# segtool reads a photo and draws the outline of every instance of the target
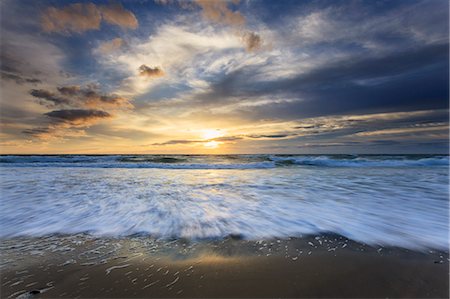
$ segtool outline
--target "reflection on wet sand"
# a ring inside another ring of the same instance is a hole
[[[352,241],[337,235],[306,236],[302,238],[294,238],[251,241],[229,238],[222,240],[207,240],[196,242],[180,239],[170,241],[153,239],[141,236],[123,239],[96,238],[82,234],[69,236],[54,236],[42,238],[17,238],[3,241],[1,246],[2,256],[2,298],[61,297],[304,297],[448,297],[448,252],[430,250],[419,252],[399,248],[373,247]]]

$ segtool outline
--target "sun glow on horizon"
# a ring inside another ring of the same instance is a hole
[[[207,140],[216,138],[224,136],[224,133],[222,132],[218,129],[204,129],[206,130],[201,130],[203,131],[202,138]]]
[[[225,132],[223,132],[219,129],[204,129],[206,130],[202,130],[202,137],[205,141],[203,144],[203,146],[209,149],[217,149],[222,142],[220,142],[213,139],[225,136]]]
[[[216,141],[211,141],[204,143],[204,146],[208,148],[213,149],[218,148],[221,143]]]

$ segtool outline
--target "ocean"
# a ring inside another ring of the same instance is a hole
[[[96,236],[123,237],[140,235],[164,239],[183,238],[199,240],[224,238],[231,235],[250,240],[295,237],[326,233],[337,234],[362,243],[422,250],[431,248],[447,250],[449,237],[449,157],[444,155],[181,155],[76,155],[22,156],[2,155],[0,161],[0,239],[22,236],[38,237],[54,234],[73,234],[84,233]]]

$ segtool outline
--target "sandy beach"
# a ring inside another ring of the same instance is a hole
[[[309,236],[298,238],[250,241],[240,240],[238,236],[221,240],[206,240],[195,242],[181,239],[170,241],[156,240],[142,236],[119,239],[97,238],[86,235],[54,236],[42,238],[17,238],[2,241],[2,298],[75,298],[110,297],[121,298],[144,297],[194,297],[198,298],[225,297],[353,298],[362,297],[444,298],[449,296],[449,252],[428,250],[414,251],[398,248],[391,248],[363,245],[337,235]]]

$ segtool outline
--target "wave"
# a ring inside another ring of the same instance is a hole
[[[317,169],[309,167],[279,167],[275,172],[236,171],[232,174],[222,171],[210,171],[200,172],[184,171],[174,172],[167,170],[150,171],[114,169],[109,170],[73,168],[69,171],[65,168],[6,168],[0,171],[1,206],[0,213],[0,238],[19,236],[41,236],[55,233],[68,234],[87,232],[92,235],[119,236],[128,236],[139,233],[164,238],[178,237],[191,239],[220,238],[235,234],[250,239],[281,237],[300,237],[305,234],[336,233],[354,240],[370,244],[382,244],[412,248],[448,248],[448,170],[441,167],[403,168],[352,168],[348,167]],[[178,163],[166,163],[164,167],[178,167]],[[195,165],[195,167],[211,167],[211,165]],[[142,163],[128,163],[136,167]],[[274,162],[262,165],[272,166]]]
[[[98,168],[147,168],[170,169],[266,169],[280,167],[436,167],[449,166],[449,156],[418,156],[414,155],[394,156],[374,156],[324,155],[320,156],[306,155],[233,155],[211,156],[170,156],[148,155],[109,155],[99,156],[77,155],[64,155],[60,156],[0,156],[0,167],[75,167]]]
[[[309,156],[293,157],[271,156],[270,159],[280,165],[295,165],[316,166],[339,167],[409,167],[432,166],[449,166],[449,156],[442,156],[416,159],[406,158],[400,159],[391,157],[373,158],[365,158],[361,157],[341,159],[331,158],[327,156],[319,156],[313,157]]]
[[[121,157],[117,159],[117,161],[122,162],[132,162],[139,163],[143,162],[164,163],[179,163],[184,162],[187,160],[183,158],[167,157],[144,157],[136,156],[134,157]]]

